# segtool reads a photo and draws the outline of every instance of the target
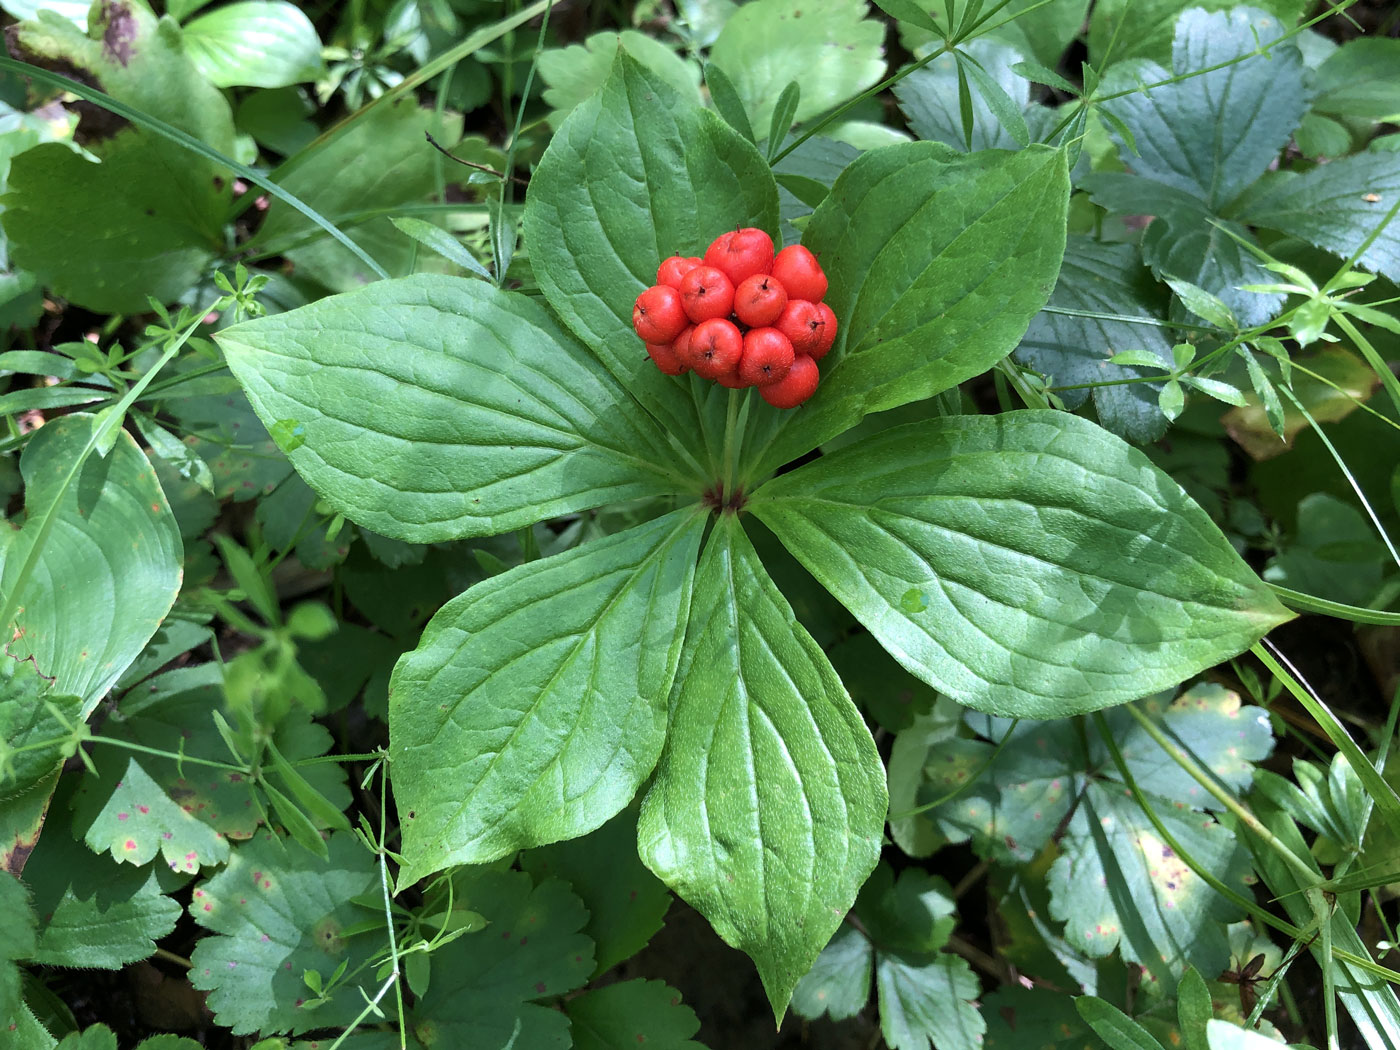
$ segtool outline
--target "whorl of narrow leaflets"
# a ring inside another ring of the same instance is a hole
[[[783,409],[798,407],[814,393],[820,378],[817,362],[829,351],[836,337],[837,321],[831,308],[822,302],[829,284],[815,256],[802,245],[789,246],[776,253],[770,235],[757,228],[743,228],[721,234],[707,249],[703,258],[674,256],[663,261],[658,270],[656,284],[639,294],[633,309],[633,325],[653,362],[666,375],[681,375],[689,371],[733,389],[756,387],[768,403]]]

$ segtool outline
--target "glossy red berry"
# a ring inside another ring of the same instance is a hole
[[[824,303],[819,303],[817,307],[822,317],[822,325],[817,349],[811,352],[810,356],[815,360],[820,360],[831,348],[835,340],[838,326],[836,318],[831,308]]]
[[[828,281],[817,260],[811,251],[801,245],[793,245],[783,249],[776,255],[771,272],[782,284],[791,299],[802,299],[815,303],[820,302],[827,292]]]
[[[773,326],[789,339],[796,353],[811,355],[818,353],[825,321],[817,304],[803,299],[790,299],[779,317]]]
[[[725,273],[736,286],[752,275],[770,273],[774,262],[774,247],[771,237],[762,230],[755,228],[743,228],[720,235],[709,247],[704,255],[704,264],[719,269]]]
[[[664,259],[657,272],[657,283],[679,289],[681,280],[687,272],[702,264],[702,259],[695,257],[684,257],[677,255]]]
[[[756,274],[746,279],[736,287],[733,311],[740,321],[753,328],[773,325],[781,314],[788,301],[788,296],[782,285],[770,275]]]
[[[647,342],[646,349],[648,354],[659,370],[668,375],[680,375],[689,370],[676,353],[674,344],[670,343],[656,344]]]
[[[645,343],[670,343],[689,323],[683,306],[681,292],[667,285],[657,285],[647,289],[639,295],[634,305],[633,316],[634,329]]]
[[[815,392],[820,378],[818,366],[809,355],[797,355],[794,359],[791,368],[783,379],[759,388],[759,394],[770,404],[780,409],[795,408],[804,402]]]
[[[734,294],[734,285],[723,271],[707,265],[701,265],[690,270],[682,277],[679,291],[683,305],[684,314],[695,324],[715,318],[727,318],[733,308]]]
[[[736,325],[724,318],[711,318],[696,325],[686,345],[683,361],[701,377],[713,380],[735,372],[743,352],[743,339]]]
[[[715,376],[713,380],[720,385],[732,389],[743,389],[754,385],[745,381],[744,380],[737,369],[733,372]]]
[[[748,385],[763,387],[783,379],[788,373],[794,361],[794,352],[792,344],[778,329],[770,327],[752,328],[743,338],[743,351],[738,368],[739,376]]]

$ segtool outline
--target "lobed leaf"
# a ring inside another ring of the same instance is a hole
[[[699,1022],[692,1009],[680,1003],[680,994],[660,981],[630,980],[591,990],[569,1001],[566,1008],[570,1021],[574,1050],[614,1050],[619,1047],[644,1044],[656,1050],[703,1050],[702,1045],[689,1039],[699,1029]]]

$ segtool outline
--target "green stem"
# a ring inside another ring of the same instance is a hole
[[[1332,319],[1338,326],[1355,344],[1378,377],[1396,407],[1400,410],[1400,381],[1373,346],[1346,315],[1340,311],[1333,311]]]
[[[1250,812],[1247,808],[1216,782],[1215,778],[1188,753],[1165,733],[1161,727],[1132,704],[1126,704],[1123,708],[1137,721],[1139,725],[1175,762],[1239,820],[1257,835],[1287,863],[1299,873],[1306,884],[1315,885],[1322,881],[1314,867],[1297,856]]]
[[[723,461],[721,478],[723,499],[727,499],[732,495],[736,457],[735,434],[739,403],[740,391],[732,388],[728,393],[725,429],[723,440]]]

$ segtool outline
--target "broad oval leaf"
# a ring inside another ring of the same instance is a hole
[[[841,325],[836,348],[822,363],[822,385],[799,414],[756,414],[758,426],[782,427],[776,438],[749,437],[748,446],[765,449],[747,471],[749,477],[761,476],[852,426],[865,415],[929,397],[982,372],[1012,351],[1053,290],[1064,250],[1069,181],[1064,152],[1035,147],[1013,153],[994,151],[963,155],[940,143],[914,142],[867,151],[847,168],[808,224],[803,242],[818,255],[831,283],[827,298]]]
[[[776,1017],[781,1018],[795,987],[839,925],[878,858],[887,801],[883,770],[871,736],[823,651],[799,623],[732,514],[718,521],[702,559],[678,685],[672,700],[666,747],[640,815],[638,837],[643,862],[709,920],[723,939],[754,959]]]
[[[9,623],[1,624],[10,657],[31,658],[42,675],[53,679],[52,692],[83,698],[81,717],[85,719],[156,632],[181,588],[183,549],[178,526],[147,458],[127,432],[118,430],[115,444],[105,457],[85,453],[98,417],[78,413],[48,423],[32,437],[19,464],[26,487],[26,522],[0,551],[0,605],[16,608]]]
[[[220,7],[196,18],[183,27],[184,49],[197,69],[211,82],[221,88],[240,86],[277,88],[315,79],[322,69],[321,42],[309,18],[296,5],[278,0],[249,0]]]
[[[621,50],[601,91],[579,105],[555,134],[532,179],[524,211],[524,234],[535,276],[554,310],[640,402],[684,440],[699,426],[687,383],[661,374],[647,357],[630,323],[635,296],[654,282],[660,260],[672,254],[698,255],[717,235],[740,226],[757,226],[778,233],[778,196],[770,170],[756,148],[714,114],[683,98],[667,83]]]
[[[676,491],[665,438],[619,385],[531,299],[474,280],[419,274],[318,301],[308,307],[235,325],[217,337],[258,415],[269,430],[288,419],[304,426],[304,441],[287,455],[313,489],[348,518],[385,536],[418,543],[503,532],[549,517],[616,501]]]
[[[489,862],[523,848],[579,836],[600,826],[629,802],[658,759],[665,732],[665,702],[676,672],[704,518],[690,508],[554,557],[525,564],[477,585],[443,607],[426,628],[418,648],[400,660],[391,679],[389,717],[395,796],[403,824],[401,886],[452,864]]]
[[[896,427],[782,476],[756,491],[749,507],[910,672],[970,707],[1018,717],[1048,718],[1093,710],[1160,690],[1243,650],[1291,615],[1243,562],[1202,509],[1142,454],[1088,421],[1064,413],[1024,411],[992,417],[959,416]]]

